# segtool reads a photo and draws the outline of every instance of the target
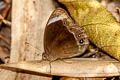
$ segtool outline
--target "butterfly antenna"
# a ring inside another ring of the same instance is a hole
[[[25,44],[32,47],[37,50],[41,53],[40,51],[41,51],[38,47],[32,46],[34,45],[27,43],[29,42],[25,42]],[[43,51],[43,53],[44,53],[44,52]]]

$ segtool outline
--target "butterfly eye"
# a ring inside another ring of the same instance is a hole
[[[84,41],[82,39],[78,42],[80,43],[83,43]]]

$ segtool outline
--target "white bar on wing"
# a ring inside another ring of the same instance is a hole
[[[62,20],[64,18],[61,16],[56,17],[58,16],[55,17],[49,20],[48,25],[55,22],[56,21]]]

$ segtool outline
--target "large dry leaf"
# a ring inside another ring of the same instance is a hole
[[[5,64],[1,65],[0,67],[2,67],[6,69],[15,70],[23,72],[25,71],[25,72],[29,71],[29,73],[31,72],[32,74],[39,73],[51,75],[63,76],[76,77],[102,77],[119,76],[120,74],[120,65],[119,61],[112,60],[110,61],[94,59],[89,59],[81,58],[75,59],[77,58],[73,58],[71,59],[67,59],[52,61],[53,62],[49,61],[25,61],[17,63]]]
[[[98,1],[94,0],[59,0],[59,2],[60,2],[66,6],[71,15],[77,23],[79,23],[81,27],[84,27],[86,31],[89,36],[90,41],[100,48],[112,56],[120,60],[120,23],[117,22],[110,12],[105,9]]]

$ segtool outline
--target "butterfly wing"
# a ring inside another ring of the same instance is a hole
[[[69,17],[67,13],[64,9],[59,8],[55,10],[50,17],[46,26],[44,37],[44,45],[45,53],[43,53],[43,58],[50,60],[54,60],[63,58],[67,58],[80,55],[80,54],[84,53],[84,52],[88,46],[89,43],[88,38],[83,28],[82,29],[79,25],[75,24],[73,20]]]

